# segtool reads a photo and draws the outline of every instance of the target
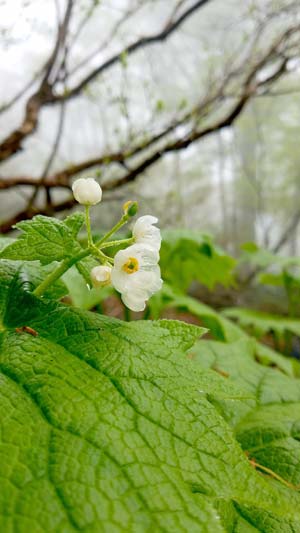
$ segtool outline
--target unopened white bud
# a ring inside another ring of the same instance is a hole
[[[98,288],[99,287],[103,287],[110,284],[111,282],[111,272],[112,270],[110,266],[106,266],[102,265],[101,266],[97,266],[92,269],[91,272],[91,279],[94,287]]]
[[[96,205],[101,201],[102,197],[102,190],[100,186],[97,181],[93,178],[79,178],[73,183],[72,188],[73,194],[77,202],[83,205]]]

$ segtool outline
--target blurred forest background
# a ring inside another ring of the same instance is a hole
[[[103,228],[109,227],[116,218],[121,200],[138,199],[143,211],[159,216],[161,227],[197,228],[214,234],[222,245],[234,255],[242,242],[253,241],[272,250],[294,254],[299,251],[298,227],[300,220],[300,156],[299,143],[300,121],[300,49],[300,9],[298,1],[272,0],[42,0],[1,0],[0,5],[1,14],[0,161],[0,220],[2,233],[8,233],[15,221],[31,218],[35,213],[58,214],[74,206],[70,188],[73,180],[81,176],[97,176],[105,192],[97,224]]]

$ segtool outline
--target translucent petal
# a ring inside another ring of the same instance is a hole
[[[146,215],[139,218],[136,222],[133,228],[132,232],[137,244],[145,244],[154,249],[158,251],[160,249],[161,241],[161,236],[159,228],[152,225],[157,222],[159,222],[157,218],[150,215]]]
[[[121,297],[123,302],[126,306],[127,307],[133,311],[137,311],[136,312],[145,310],[146,304],[146,298],[143,298],[138,295],[134,293],[128,292],[124,293],[123,292]]]
[[[149,299],[151,295],[160,290],[162,283],[160,276],[160,269],[158,265],[159,252],[144,244],[135,244],[123,250],[119,251],[115,257],[111,278],[113,286],[121,293],[124,302],[131,310],[142,310],[145,306],[145,301]],[[128,272],[123,269],[130,258],[136,259],[138,263],[138,270],[134,272]]]
[[[150,215],[146,215],[138,218],[135,223],[133,227],[133,231],[132,232],[134,236],[138,236],[138,234],[143,233],[153,224],[157,223],[158,221],[159,220],[155,217]]]

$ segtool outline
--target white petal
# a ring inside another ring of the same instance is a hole
[[[129,274],[125,272],[121,269],[116,269],[113,267],[111,279],[112,279],[112,283],[115,289],[121,293],[129,291],[133,291],[137,288],[143,287],[143,285],[148,281],[139,281],[143,273],[140,269],[136,272]]]
[[[122,269],[123,265],[127,262],[129,258],[136,258],[139,263],[139,267],[149,265],[156,265],[159,259],[159,255],[157,250],[155,250],[148,246],[143,244],[135,244],[130,246],[123,250],[118,251],[114,258],[114,267],[117,269]]]
[[[132,232],[134,236],[136,236],[142,232],[144,232],[150,226],[158,222],[158,219],[155,217],[150,215],[146,215],[138,218],[135,223],[133,227],[133,231]]]
[[[137,312],[142,311],[145,309],[146,305],[146,297],[144,298],[141,294],[140,296],[135,293],[127,292],[121,295],[122,300],[126,306],[127,307],[133,311]]]
[[[141,310],[141,306],[145,307],[145,302],[149,297],[160,289],[162,285],[162,281],[160,277],[160,269],[158,265],[159,252],[144,244],[135,244],[118,252],[115,257],[111,278],[113,286],[121,293],[123,300],[126,300],[125,304],[131,309],[136,310]],[[129,258],[135,258],[138,263],[138,270],[131,273],[125,272],[123,268]]]
[[[137,243],[129,247],[127,250],[130,250],[131,256],[137,258],[139,262],[141,267],[149,266],[149,267],[157,265],[159,259],[159,255],[158,250],[151,247],[146,244],[141,244]]]
[[[126,262],[128,261],[129,257],[135,257],[134,251],[135,250],[131,251],[132,246],[130,246],[123,250],[119,250],[116,254],[114,258],[114,268],[119,269],[121,269]]]
[[[163,281],[160,276],[160,271],[159,267],[158,267],[156,272],[152,272],[151,289],[151,295],[158,291],[162,288]]]
[[[156,270],[150,271],[139,271],[135,276],[131,276],[132,280],[129,280],[129,283],[126,284],[126,290],[137,291],[142,290],[147,293],[148,297],[156,292],[161,289],[162,283],[160,276],[160,270],[158,266]]]
[[[114,258],[114,265],[112,269],[112,273],[111,277],[113,285],[117,291],[122,292],[126,289],[126,285],[129,278],[135,275],[135,273],[127,274],[123,269],[124,264],[128,261],[130,257],[136,257],[136,251],[133,246],[131,246],[123,250],[117,252]]]
[[[136,222],[133,228],[132,232],[135,239],[136,243],[142,244],[146,244],[154,249],[159,250],[161,243],[161,236],[159,228],[152,225],[157,222],[158,222],[158,218],[148,215],[139,218]]]
[[[127,279],[128,277],[129,279],[129,275],[121,269],[119,269],[114,266],[112,269],[111,278],[112,283],[114,287],[117,291],[121,292],[126,289]],[[132,277],[135,274],[131,274]]]
[[[141,275],[135,277],[135,278],[131,283],[131,287],[127,286],[127,290],[122,292],[121,296],[124,303],[127,307],[134,311],[140,311],[144,310],[147,300],[156,292],[162,287],[162,281],[159,276],[154,278],[153,273],[142,273]],[[145,274],[148,274],[148,279],[145,279]],[[149,274],[152,276],[152,280],[149,279]]]
[[[143,294],[143,300],[147,300],[156,292],[161,288],[162,283],[160,277],[154,280],[148,277],[146,280],[143,276],[137,277],[125,286],[127,287],[121,292],[130,294],[134,297],[142,298],[141,294]]]

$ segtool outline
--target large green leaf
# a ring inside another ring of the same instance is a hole
[[[257,509],[262,513],[271,513],[280,521],[300,521],[300,512],[293,500],[293,490],[284,492],[252,468],[219,407],[220,402],[230,402],[232,406],[251,402],[251,395],[212,370],[202,369],[200,365],[182,356],[201,333],[201,329],[177,321],[141,322],[125,323],[62,305],[46,299],[38,299],[22,289],[17,269],[4,260],[1,264],[0,309],[0,401],[1,421],[0,444],[0,532],[64,533],[82,531],[90,533],[113,532],[225,532],[225,511],[219,510],[218,501]]]
[[[81,248],[75,239],[84,221],[83,213],[75,213],[63,221],[53,218],[38,215],[29,221],[22,221],[15,226],[22,231],[21,235],[13,242],[10,243],[1,250],[0,257],[8,259],[30,261],[39,260],[42,264],[46,264],[56,261],[60,261],[77,253]]]

